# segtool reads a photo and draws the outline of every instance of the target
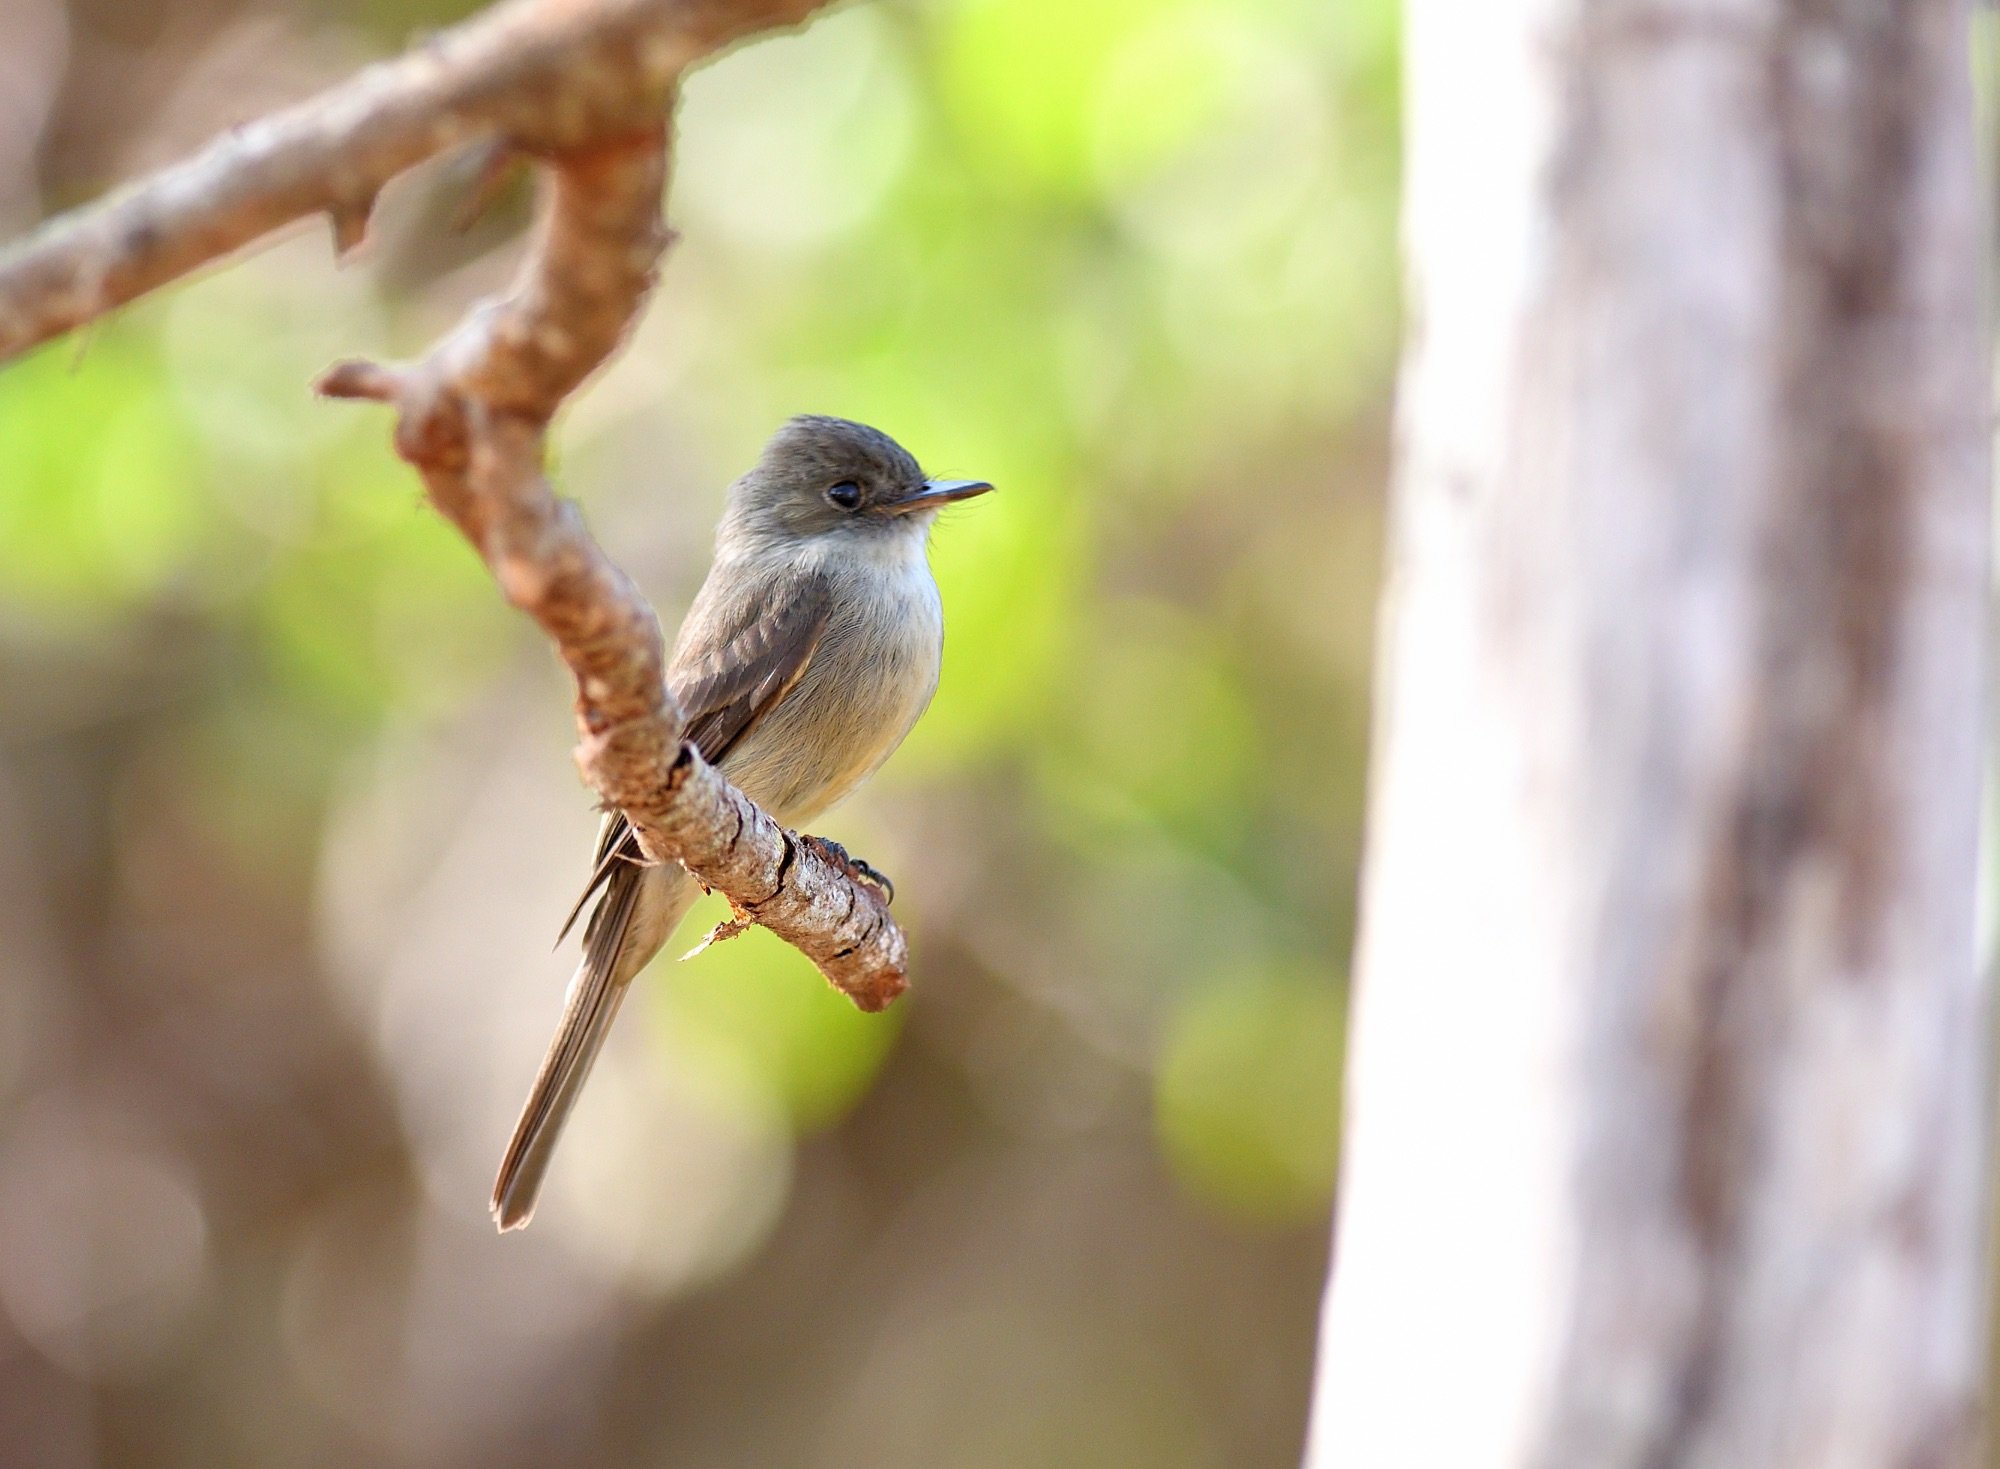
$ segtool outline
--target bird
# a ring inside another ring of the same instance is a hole
[[[843,418],[801,414],[780,426],[750,470],[730,486],[709,570],[677,635],[665,679],[685,718],[684,735],[702,755],[779,823],[796,829],[852,794],[895,750],[934,697],[941,664],[944,615],[928,559],[929,534],[941,508],[990,492],[989,481],[928,478],[908,451],[881,430]],[[529,1224],[557,1143],[632,980],[660,950],[703,889],[679,864],[649,864],[624,816],[612,812],[602,822],[586,888],[562,928],[565,937],[586,905],[596,902],[584,927],[583,955],[566,992],[561,1018],[502,1159],[491,1198],[492,1217],[502,1234]],[[854,863],[857,873],[893,891],[866,863]]]

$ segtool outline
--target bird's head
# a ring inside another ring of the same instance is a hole
[[[828,538],[909,538],[920,543],[940,508],[992,490],[986,481],[927,479],[912,455],[883,432],[847,419],[805,414],[789,420],[769,441],[755,467],[732,486],[722,534],[763,542]]]

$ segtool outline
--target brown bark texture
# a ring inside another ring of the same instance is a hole
[[[0,362],[303,216],[326,212],[340,248],[359,240],[375,193],[396,173],[463,142],[537,158],[546,174],[540,221],[513,287],[481,305],[417,362],[392,366],[359,361],[336,364],[318,385],[329,396],[379,400],[397,409],[396,450],[422,474],[432,504],[460,530],[490,568],[504,596],[542,626],[575,678],[581,773],[607,806],[626,813],[649,859],[679,862],[748,917],[799,948],[859,1007],[878,1010],[906,988],[907,945],[880,892],[820,843],[778,827],[683,742],[681,713],[664,683],[665,645],[654,611],[590,536],[575,505],[554,494],[544,474],[546,426],[563,402],[620,344],[647,295],[668,236],[659,216],[668,163],[667,115],[681,71],[698,59],[753,31],[804,19],[819,0],[514,0],[285,113],[231,133],[185,162],[42,228],[0,254]]]
[[[1406,229],[1411,289],[1342,1183],[1308,1461],[1311,1466],[1945,1466],[1975,1462],[1984,1351],[1989,998],[1973,938],[1991,537],[1980,217],[1965,6],[1956,0],[1506,0],[1474,7],[1412,0]]]

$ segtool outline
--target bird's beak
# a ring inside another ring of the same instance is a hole
[[[988,482],[968,480],[937,480],[926,481],[921,490],[885,507],[893,514],[903,514],[932,509],[978,496],[991,491],[994,487]]]

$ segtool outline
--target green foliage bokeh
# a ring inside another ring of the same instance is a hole
[[[992,884],[980,927],[1054,933],[1068,1003],[1133,1042],[1155,1096],[1160,1155],[1190,1193],[1234,1217],[1312,1219],[1331,1191],[1341,997],[1365,738],[1365,632],[1379,529],[1372,484],[1393,345],[1394,29],[1386,2],[961,0],[947,5],[853,7],[719,61],[687,84],[671,214],[681,233],[649,325],[600,390],[620,405],[577,423],[567,484],[605,524],[630,525],[650,496],[701,497],[678,526],[710,519],[725,477],[788,412],[829,411],[881,423],[939,471],[990,477],[1003,492],[943,523],[934,552],[951,631],[938,701],[880,783],[896,810],[1005,811],[1032,872]],[[39,659],[118,658],[163,625],[201,627],[214,665],[171,673],[188,730],[177,777],[217,839],[250,864],[299,847],[336,798],[332,773],[395,730],[447,721],[538,651],[393,457],[380,416],[310,400],[305,385],[336,354],[409,350],[458,309],[453,281],[330,263],[317,239],[300,239],[135,308],[0,374],[0,635]],[[759,933],[658,978],[653,1029],[676,1046],[713,1048],[761,1074],[802,1134],[846,1116],[894,1053],[903,1020],[847,1010],[798,957]],[[646,416],[669,418],[712,477],[656,476],[592,442]],[[1003,945],[968,932],[934,944],[1004,970]],[[672,552],[679,586],[699,572],[705,531]],[[922,866],[898,875],[919,925],[928,899]],[[872,795],[847,820],[865,832],[887,820]],[[569,779],[553,742],[548,779]]]

